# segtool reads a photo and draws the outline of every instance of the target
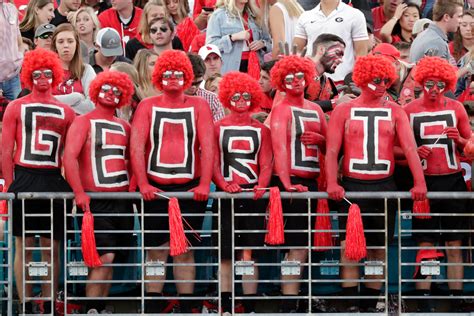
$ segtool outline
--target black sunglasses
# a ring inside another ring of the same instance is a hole
[[[160,30],[162,33],[166,33],[169,29],[165,26],[162,26],[158,28],[150,28],[150,33],[154,35],[155,34]]]
[[[387,84],[391,81],[387,78],[375,78],[374,80],[373,78],[373,83],[377,84],[381,84],[383,81],[386,85]]]
[[[45,33],[40,35],[36,38],[45,39],[43,40],[48,39],[52,37],[52,33]]]
[[[51,79],[53,76],[53,71],[48,69],[47,69],[43,71],[39,70],[37,70],[32,72],[32,78],[36,80],[40,78],[43,73],[44,75],[44,77],[48,79]]]
[[[441,81],[436,82],[432,80],[429,80],[425,82],[425,86],[427,89],[431,89],[436,85],[440,90],[444,90],[446,86],[446,83]]]
[[[111,89],[115,96],[119,96],[123,93],[116,87],[112,87],[112,86],[108,84],[105,84],[101,86],[101,91],[103,91],[105,93],[109,92]]]
[[[242,93],[235,93],[235,94],[231,96],[231,100],[235,102],[239,101],[241,98],[242,97],[245,101],[249,101],[251,98],[251,97],[250,93],[246,92]]]

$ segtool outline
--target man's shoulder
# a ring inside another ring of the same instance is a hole
[[[199,87],[196,93],[196,96],[211,100],[217,100],[218,102],[218,95],[210,91],[200,88]]]
[[[103,21],[108,21],[115,16],[116,16],[116,10],[112,8],[109,8],[98,15],[99,20],[103,23]]]

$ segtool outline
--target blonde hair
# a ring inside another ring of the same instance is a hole
[[[189,15],[190,11],[188,0],[178,0],[179,5],[178,14],[178,19],[180,20],[185,18]],[[167,6],[167,5],[170,0],[165,0],[165,6]],[[175,20],[177,20],[173,18],[175,17],[171,17]]]
[[[249,17],[253,17],[257,24],[261,27],[263,26],[263,19],[259,8],[255,1],[256,0],[249,0],[245,5],[243,11],[248,13]],[[236,0],[218,0],[216,4],[216,8],[224,8],[232,16],[237,18],[242,19],[241,14],[239,10],[236,5]]]
[[[146,4],[143,9],[143,11],[139,23],[137,31],[141,35],[143,42],[148,43],[146,44],[151,44],[150,31],[150,27],[148,21],[148,15],[150,12],[153,6],[159,6],[164,8],[165,14],[165,18],[167,18],[168,14],[166,5],[163,0],[151,0],[146,3]]]
[[[295,0],[278,0],[277,2],[282,4],[287,9],[288,13],[291,18],[298,18],[304,11],[304,10],[300,4]]]
[[[138,85],[146,98],[157,94],[157,92],[153,85],[151,81],[152,74],[148,68],[148,61],[149,57],[153,55],[158,56],[158,54],[152,50],[148,49],[139,50],[134,59],[133,64],[137,71],[139,75],[138,80]]]
[[[140,77],[138,72],[136,68],[132,65],[128,63],[124,62],[116,62],[111,65],[110,70],[113,71],[111,70],[122,72],[128,75],[132,81],[134,85],[136,94],[141,101],[145,96],[139,85],[140,81]]]
[[[41,9],[50,3],[54,5],[54,1],[52,0],[32,0],[28,3],[24,17],[19,26],[21,32],[25,32],[35,28],[37,23],[37,20],[36,9]]]
[[[95,43],[96,35],[100,28],[100,23],[94,11],[91,7],[86,6],[80,8],[73,14],[71,23],[76,29],[78,15],[83,12],[87,13],[90,17],[95,27],[93,33],[93,40]]]
[[[84,72],[85,68],[84,64],[82,60],[81,49],[79,37],[78,33],[72,25],[68,23],[66,23],[58,26],[54,32],[52,38],[51,50],[56,53],[58,53],[56,45],[57,35],[63,32],[72,32],[76,42],[76,46],[74,54],[68,68],[71,73],[71,79],[77,80],[81,80]]]

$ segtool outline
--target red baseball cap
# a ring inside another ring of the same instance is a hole
[[[394,59],[399,59],[401,55],[399,50],[392,45],[387,43],[380,43],[382,44],[378,44],[372,51],[372,55],[381,55],[390,57],[392,58],[391,62]]]

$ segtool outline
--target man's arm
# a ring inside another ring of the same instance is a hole
[[[345,193],[343,188],[338,184],[337,179],[339,169],[338,156],[343,141],[345,120],[344,115],[344,109],[337,107],[332,113],[331,118],[329,121],[327,132],[326,147],[326,157],[325,162],[327,186],[327,191],[329,195],[329,198],[336,200],[341,200],[344,196]]]
[[[273,164],[272,163],[273,158],[272,151],[272,141],[270,131],[267,127],[262,127],[261,133],[262,139],[262,143],[258,158],[259,164],[259,169],[258,184],[254,187],[255,199],[259,198],[264,194],[265,190],[259,190],[259,188],[264,188],[268,187],[271,179],[272,171]]]
[[[11,103],[6,109],[3,120],[2,133],[2,168],[3,176],[5,180],[5,188],[8,188],[11,184],[13,180],[13,152],[15,144],[15,134],[17,126],[17,122],[15,113],[16,105]]]
[[[364,56],[368,54],[368,40],[360,40],[356,41],[353,41],[354,51],[355,57],[357,57]]]
[[[301,53],[306,46],[307,44],[307,39],[298,37],[294,37],[293,42],[293,46],[296,45],[298,54],[299,53]]]

